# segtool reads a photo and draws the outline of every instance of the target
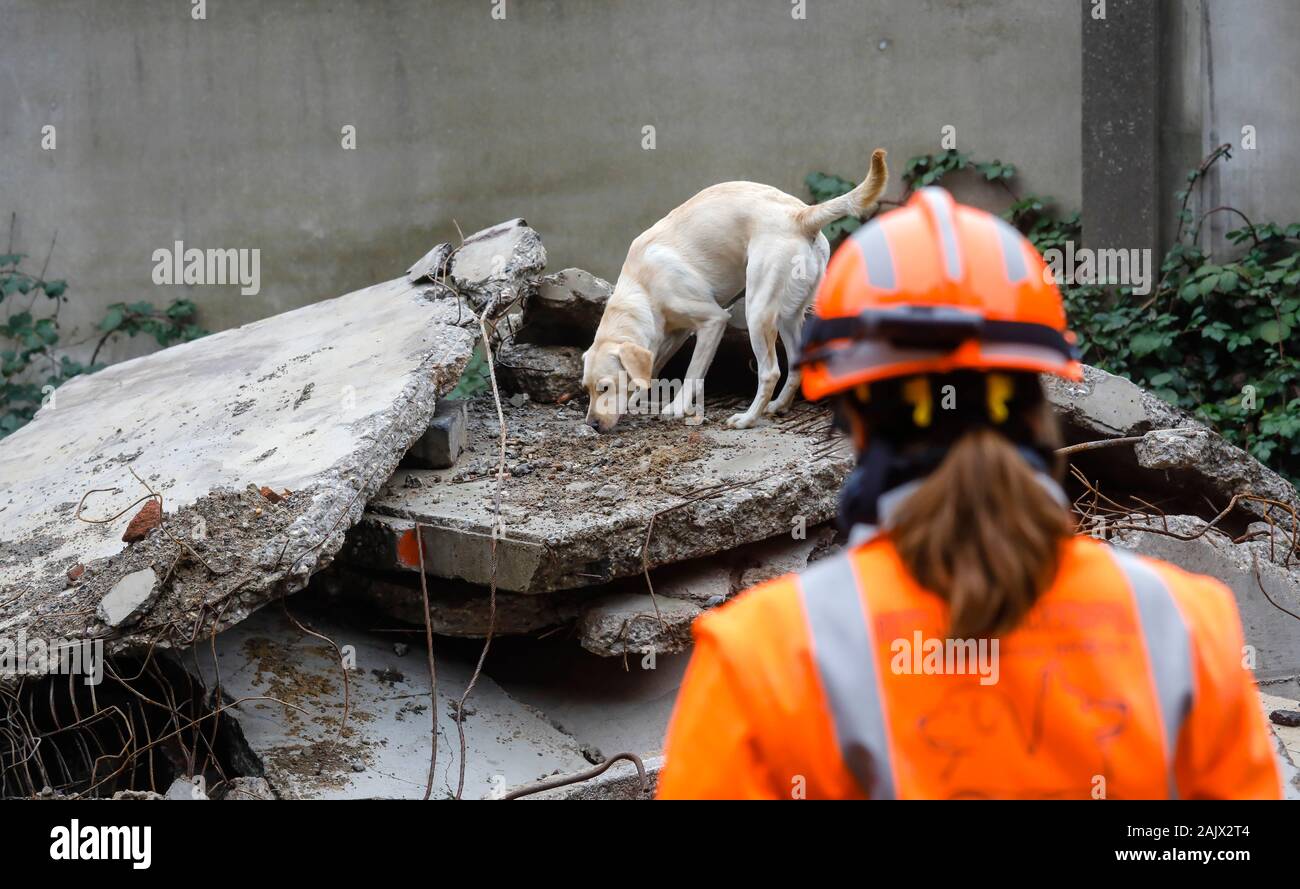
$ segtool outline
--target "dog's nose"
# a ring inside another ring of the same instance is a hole
[[[587,425],[599,432],[600,430],[600,424],[598,419],[590,419],[587,421]]]

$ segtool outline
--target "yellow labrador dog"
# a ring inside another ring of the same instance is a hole
[[[751,182],[726,182],[706,188],[678,207],[633,241],[591,346],[584,355],[583,384],[591,398],[586,422],[601,433],[611,431],[629,403],[628,384],[642,395],[649,390],[656,373],[692,333],[697,338],[684,382],[661,412],[675,416],[699,416],[703,409],[702,384],[729,320],[728,306],[744,289],[747,326],[758,369],[758,390],[748,409],[727,419],[727,427],[751,428],[763,413],[776,414],[788,410],[799,388],[800,372],[793,367],[805,316],[829,260],[829,244],[820,229],[841,217],[862,215],[880,198],[887,181],[886,151],[875,150],[867,178],[849,193],[812,206],[775,188]],[[780,373],[775,347],[779,334],[791,369],[779,396],[771,398]]]

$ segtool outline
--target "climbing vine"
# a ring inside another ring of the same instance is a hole
[[[115,336],[151,335],[161,347],[203,336],[207,332],[193,322],[198,309],[191,300],[178,299],[161,309],[148,302],[110,304],[94,335],[90,359],[84,363],[70,357],[64,347],[59,317],[61,306],[68,301],[66,281],[45,279],[45,267],[36,275],[23,268],[25,254],[9,253],[0,256],[0,439],[26,424],[54,390],[72,377],[101,369],[98,359],[101,349]]]

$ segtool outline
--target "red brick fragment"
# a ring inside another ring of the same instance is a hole
[[[161,525],[161,507],[156,499],[150,499],[130,521],[122,538],[124,542],[133,543],[144,539],[151,530]]]

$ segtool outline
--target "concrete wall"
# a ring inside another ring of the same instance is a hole
[[[1173,138],[1189,133],[1200,137],[1194,151],[1191,139],[1175,141],[1166,176],[1171,217],[1176,210],[1173,193],[1185,187],[1185,173],[1218,144],[1231,143],[1234,147],[1232,159],[1218,164],[1194,195],[1196,215],[1226,204],[1236,206],[1256,223],[1272,221],[1288,224],[1300,221],[1300,178],[1296,172],[1296,153],[1300,143],[1300,4],[1292,0],[1182,0],[1176,6],[1181,64],[1176,76],[1186,98],[1166,119]],[[1236,214],[1217,213],[1205,222],[1202,244],[1221,250],[1226,246],[1225,232],[1245,225]],[[1256,148],[1244,146],[1243,128],[1247,125],[1255,129]]]
[[[1080,25],[1077,0],[806,0],[806,20],[793,19],[791,0],[507,0],[505,21],[492,19],[493,0],[208,0],[206,21],[192,21],[188,0],[0,0],[0,211],[18,213],[14,247],[41,259],[58,230],[50,273],[72,283],[63,318],[87,331],[111,301],[194,297],[210,330],[227,327],[397,275],[434,243],[494,222],[522,214],[542,232],[555,268],[577,264],[612,279],[633,236],[701,187],[737,177],[767,182],[806,198],[802,177],[813,168],[858,177],[873,146],[888,147],[896,172],[911,155],[937,150],[941,126],[954,125],[960,150],[1019,164],[1024,188],[1080,204]],[[262,293],[241,297],[236,287],[159,288],[151,282],[152,252],[177,240],[202,248],[260,248]],[[57,126],[57,150],[40,150],[41,126]],[[342,150],[340,127],[356,125],[358,150]],[[644,125],[656,126],[657,149],[642,150]],[[1004,195],[978,191],[969,197],[1002,207]],[[107,352],[111,361],[150,345]]]

